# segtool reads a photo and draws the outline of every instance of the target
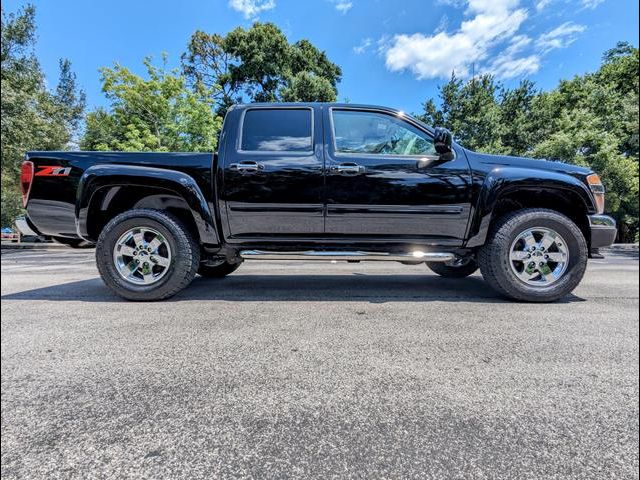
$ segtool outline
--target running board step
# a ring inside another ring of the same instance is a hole
[[[446,262],[455,260],[456,256],[452,253],[438,252],[429,252],[415,251],[407,253],[397,253],[354,251],[303,251],[293,252],[250,250],[242,250],[239,255],[246,260],[321,260],[325,261],[329,260],[344,261],[398,261],[403,262],[407,261],[420,262]]]

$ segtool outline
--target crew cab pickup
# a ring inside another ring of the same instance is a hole
[[[379,106],[319,103],[234,105],[226,114],[217,153],[144,153],[69,151],[27,153],[22,169],[21,181],[28,222],[34,231],[71,245],[95,242],[97,266],[106,286],[130,301],[167,299],[188,285],[197,273],[206,277],[222,277],[235,271],[244,260],[396,261],[408,264],[424,263],[442,277],[464,278],[479,269],[487,283],[505,297],[520,301],[544,302],[557,300],[572,291],[583,277],[590,251],[611,244],[617,235],[615,221],[605,214],[604,188],[597,174],[588,169],[559,162],[483,154],[469,151],[452,140],[452,134],[443,128],[432,128],[402,112]]]

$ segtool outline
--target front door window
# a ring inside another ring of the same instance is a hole
[[[344,110],[334,110],[332,114],[336,152],[347,154],[414,156],[436,155],[435,147],[431,138],[423,132],[404,121],[394,116],[382,113]]]

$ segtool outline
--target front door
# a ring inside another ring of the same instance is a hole
[[[235,239],[291,237],[315,235],[322,235],[324,231],[323,204],[323,184],[322,121],[320,112],[308,107],[274,107],[256,106],[241,110],[232,110],[225,121],[240,126],[226,141],[221,199],[227,214],[230,238]]]
[[[453,159],[444,160],[436,153],[430,132],[418,123],[401,114],[383,110],[341,107],[334,107],[325,111],[326,173],[326,234],[333,236],[364,236],[368,239],[379,239],[403,241],[415,240],[433,244],[459,245],[463,241],[470,212],[470,173],[468,164],[463,152],[459,152]]]

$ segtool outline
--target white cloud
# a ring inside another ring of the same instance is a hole
[[[491,64],[491,69],[489,73],[501,79],[508,79],[528,76],[537,72],[540,68],[540,64],[541,58],[537,55],[533,54],[528,56],[519,58],[499,57]]]
[[[391,71],[411,70],[419,79],[438,78],[447,78],[453,70],[461,77],[468,76],[472,64],[485,60],[489,55],[490,49],[512,37],[527,17],[527,10],[517,8],[519,0],[468,0],[466,13],[468,19],[462,22],[459,29],[451,34],[443,31],[430,35],[420,33],[395,35],[387,47],[383,47],[386,67]]]
[[[346,14],[353,6],[352,2],[348,1],[339,1],[335,2],[335,9],[342,14]]]
[[[565,23],[548,32],[540,35],[536,42],[536,46],[544,53],[548,52],[555,49],[565,48],[574,42],[577,38],[577,34],[582,33],[586,27],[572,22],[565,22]]]
[[[466,3],[466,0],[436,0],[436,4],[455,8],[459,8],[463,7]]]
[[[229,6],[233,9],[243,14],[246,19],[254,18],[262,12],[275,8],[276,5],[275,0],[229,0]]]
[[[606,0],[581,0],[581,3],[583,7],[591,9],[594,9],[599,5],[605,1]]]
[[[539,12],[546,8],[551,2],[553,0],[537,0],[535,4],[535,10]]]
[[[353,47],[353,51],[354,53],[359,55],[365,53],[373,43],[373,40],[370,38],[366,38],[362,40],[362,42],[357,46]]]
[[[532,75],[540,70],[544,56],[552,50],[567,47],[577,39],[578,34],[584,31],[585,27],[570,21],[540,35],[535,39],[519,33],[520,28],[528,17],[528,11],[520,6],[520,0],[467,0],[463,5],[465,17],[457,29],[449,32],[443,22],[429,35],[423,33],[403,34],[381,38],[378,43],[380,53],[384,58],[387,69],[394,72],[410,71],[419,79],[448,78],[453,70],[458,77],[464,78],[470,76],[472,68],[477,72],[491,73],[502,80]],[[542,10],[551,0],[538,0],[534,5]],[[458,0],[437,0],[450,6],[458,5]],[[579,0],[595,2],[600,0]]]
[[[526,76],[536,73],[540,69],[541,58],[538,54],[532,53],[526,56],[520,56],[521,52],[529,47],[532,43],[532,39],[525,35],[517,35],[512,38],[508,47],[496,57],[493,60],[485,69],[485,73],[489,73],[501,79],[508,79]]]
[[[434,33],[438,33],[446,31],[447,28],[449,23],[449,19],[447,15],[446,14],[441,17],[437,26]]]

